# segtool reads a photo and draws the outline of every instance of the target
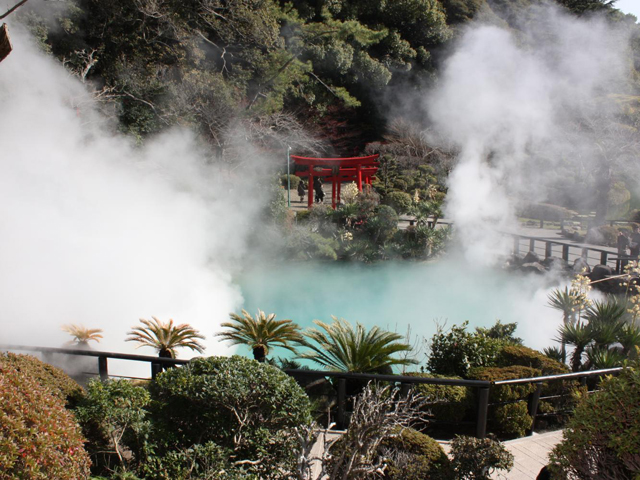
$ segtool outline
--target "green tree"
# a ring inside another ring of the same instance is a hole
[[[70,343],[81,348],[88,348],[88,341],[94,341],[99,342],[104,337],[100,334],[104,331],[101,329],[90,329],[81,325],[71,324],[61,326],[62,330],[70,334],[73,338]]]
[[[375,326],[367,331],[363,325],[357,323],[355,329],[348,321],[332,316],[333,322],[329,324],[314,319],[315,324],[325,331],[313,328],[305,332],[306,339],[304,343],[311,351],[302,353],[299,357],[310,360],[328,369],[348,372],[367,373],[390,373],[393,366],[400,365],[405,366],[419,363],[413,359],[395,356],[409,353],[412,347],[402,342],[403,336],[396,333],[385,331]]]
[[[254,319],[246,310],[242,310],[242,315],[231,313],[232,322],[224,322],[220,326],[229,330],[215,334],[225,340],[230,341],[232,345],[248,345],[252,350],[254,359],[264,363],[271,348],[277,346],[287,349],[296,354],[295,345],[301,344],[302,338],[299,326],[288,319],[276,320],[276,314],[265,315],[263,311],[259,310]]]
[[[148,346],[154,348],[157,352],[159,357],[168,358],[177,358],[176,350],[179,348],[188,348],[202,354],[206,348],[197,340],[206,338],[192,327],[186,324],[174,325],[172,318],[167,322],[163,322],[152,316],[152,320],[139,319],[144,326],[133,327],[132,331],[128,332],[129,337],[125,341],[133,341],[141,344],[137,347]]]

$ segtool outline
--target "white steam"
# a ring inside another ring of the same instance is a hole
[[[158,138],[141,150],[121,136],[111,134],[95,112],[83,86],[57,64],[38,52],[16,25],[12,30],[15,51],[0,65],[0,147],[0,292],[2,308],[0,343],[59,346],[71,338],[59,329],[62,324],[74,323],[106,330],[99,349],[154,354],[149,348],[135,349],[135,345],[124,341],[127,332],[143,317],[191,324],[206,336],[207,355],[226,353],[227,348],[213,337],[220,323],[243,304],[240,290],[231,280],[231,265],[237,264],[244,253],[247,234],[261,202],[243,194],[248,188],[209,165],[191,133],[177,130]],[[182,358],[194,355],[188,351],[182,351]]]
[[[460,147],[459,163],[450,176],[446,210],[446,216],[454,221],[467,258],[475,262],[492,263],[497,253],[505,253],[504,238],[495,231],[510,230],[515,224],[514,209],[522,202],[539,202],[545,199],[545,182],[550,172],[535,170],[536,161],[541,154],[552,161],[568,150],[566,125],[568,112],[577,111],[595,98],[620,87],[625,73],[625,55],[627,44],[621,33],[613,33],[601,19],[586,21],[566,16],[556,9],[546,8],[531,11],[531,22],[518,39],[514,32],[491,26],[472,25],[461,38],[454,53],[446,63],[440,85],[429,97],[427,107],[434,126]],[[574,151],[578,150],[583,139],[578,139]]]

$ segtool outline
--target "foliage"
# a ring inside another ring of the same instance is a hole
[[[489,408],[489,421],[493,426],[494,431],[501,431],[504,435],[517,437],[524,436],[526,432],[532,425],[532,418],[528,413],[528,409],[526,401],[529,394],[533,393],[536,387],[532,384],[507,385],[493,386],[490,390],[490,403],[500,404]],[[501,380],[536,377],[541,375],[541,371],[530,367],[520,366],[510,366],[506,367],[496,367],[478,368],[471,370],[469,375],[472,379],[489,381],[493,382]]]
[[[546,221],[559,221],[571,218],[578,215],[578,213],[560,206],[542,203],[538,204],[531,204],[522,209],[517,214],[522,217],[536,219]]]
[[[83,439],[72,413],[65,409],[64,400],[61,391],[40,382],[40,378],[31,375],[29,371],[2,357],[0,364],[0,467],[3,478],[14,478],[75,480],[88,477],[90,460],[83,446]]]
[[[486,336],[482,330],[474,333],[467,332],[468,320],[459,326],[453,325],[449,331],[445,331],[441,328],[433,335],[430,345],[430,352],[427,364],[428,371],[437,374],[458,376],[466,378],[471,368],[495,365],[498,354],[505,344],[510,342],[503,339]]]
[[[451,464],[455,472],[455,478],[462,480],[487,480],[491,478],[492,473],[496,470],[504,470],[509,471],[513,467],[514,461],[513,455],[505,449],[503,445],[499,442],[491,438],[479,439],[471,437],[460,436],[456,436],[451,443],[451,454],[453,458]]]
[[[202,445],[196,444],[191,447],[167,452],[162,456],[151,456],[140,468],[143,478],[151,480],[199,480],[203,479],[220,480],[242,480],[250,478],[242,468],[233,466],[230,461],[234,453],[229,449],[223,448],[213,442],[208,442]]]
[[[585,241],[589,243],[614,247],[617,245],[617,240],[619,231],[616,227],[607,225],[602,225],[598,227],[590,229],[587,233]]]
[[[326,368],[340,371],[364,373],[388,373],[393,366],[416,364],[415,360],[408,358],[399,358],[394,355],[411,352],[411,346],[401,342],[403,336],[396,333],[385,331],[376,326],[367,331],[363,325],[357,323],[355,329],[348,321],[333,317],[333,323],[329,324],[314,319],[315,324],[325,331],[312,328],[304,333],[308,339],[303,343],[312,351],[301,353],[300,358],[308,359]]]
[[[106,382],[94,380],[89,383],[86,396],[76,409],[75,414],[88,440],[87,448],[93,463],[92,472],[105,474],[119,468],[125,471],[144,460],[145,435],[148,434],[150,425],[147,416],[147,408],[150,402],[149,394],[145,388],[133,385],[129,380],[113,380]]]
[[[474,399],[466,387],[454,385],[432,384],[420,383],[413,386],[417,393],[423,396],[426,400],[424,405],[430,417],[437,419],[446,419],[447,421],[456,422],[462,421],[468,410],[474,406]],[[428,378],[451,379],[460,379],[460,377],[450,377],[434,374],[428,374],[409,372],[404,375]]]
[[[430,437],[411,428],[402,428],[393,436],[387,438],[380,444],[379,451],[387,460],[387,468],[384,472],[383,478],[391,480],[407,479],[405,480],[442,479],[450,478],[449,473],[449,460],[446,454],[438,442]]]
[[[62,330],[70,334],[73,338],[72,343],[78,345],[87,345],[89,341],[93,340],[94,341],[99,342],[102,337],[101,333],[104,330],[100,329],[90,329],[81,325],[71,324],[69,325],[62,325]]]
[[[497,359],[497,366],[504,367],[516,365],[531,367],[541,371],[543,375],[552,375],[565,373],[569,373],[569,368],[565,365],[544,355],[540,352],[523,346],[511,346],[507,345],[500,352]]]
[[[272,313],[267,316],[263,311],[259,310],[254,319],[246,310],[242,310],[242,315],[231,313],[232,322],[224,322],[220,326],[229,330],[215,334],[225,340],[230,341],[232,345],[246,345],[250,347],[256,360],[264,362],[271,346],[280,346],[296,354],[295,345],[299,344],[302,340],[299,326],[288,319],[276,320],[276,314]]]
[[[179,348],[188,348],[196,351],[200,353],[204,353],[204,346],[197,340],[206,338],[192,327],[186,324],[173,325],[173,320],[171,319],[167,322],[163,322],[152,316],[152,320],[139,319],[145,327],[135,327],[128,333],[129,337],[125,341],[133,341],[140,344],[138,348],[141,346],[149,346],[155,349],[160,357],[171,358],[177,358],[176,350]]]
[[[296,175],[291,174],[289,175],[285,174],[280,177],[282,187],[286,189],[289,185],[288,184],[288,179],[289,181],[291,190],[293,193],[291,194],[295,196],[297,188],[301,181],[301,178]]]
[[[67,405],[72,406],[81,398],[84,393],[80,385],[61,370],[53,366],[43,362],[32,356],[9,353],[2,353],[0,356],[0,368],[15,368],[19,373],[32,379],[48,391],[52,395],[60,399]]]
[[[421,421],[422,398],[411,393],[406,396],[400,395],[399,390],[388,385],[381,387],[370,382],[356,398],[348,429],[346,433],[325,448],[321,478],[326,474],[331,479],[343,479],[358,480],[377,475],[387,462],[387,457],[380,450],[384,442],[400,435],[403,430]]]
[[[384,198],[384,204],[388,205],[394,209],[398,214],[403,214],[407,213],[410,209],[412,205],[412,197],[407,193],[399,191],[393,191],[386,194]]]
[[[153,402],[152,417],[157,429],[156,436],[165,442],[164,450],[185,450],[196,444],[203,445],[213,442],[223,448],[232,450],[235,463],[244,464],[249,473],[269,478],[280,469],[292,469],[298,452],[292,433],[293,428],[309,424],[311,420],[311,405],[303,389],[290,377],[275,367],[237,356],[229,357],[214,357],[195,359],[183,367],[169,370],[159,375],[149,388]]]
[[[563,434],[563,441],[555,447],[550,456],[552,470],[559,475],[580,479],[627,479],[636,478],[640,473],[640,401],[640,370],[636,361],[616,377],[606,377],[601,383],[599,392],[583,396]]]

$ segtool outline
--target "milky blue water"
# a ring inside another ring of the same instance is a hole
[[[238,279],[245,300],[244,308],[254,315],[259,308],[267,313],[276,313],[278,319],[291,319],[303,327],[311,327],[315,318],[329,323],[332,315],[369,326],[376,325],[405,335],[409,324],[414,334],[430,338],[436,331],[438,323],[450,326],[468,320],[470,327],[491,326],[497,320],[519,323],[518,334],[534,346],[548,343],[547,339],[535,338],[539,329],[535,322],[546,323],[543,318],[553,313],[545,305],[544,281],[539,277],[524,276],[495,269],[472,269],[465,265],[448,262],[422,263],[386,263],[375,265],[332,263],[315,264],[311,263],[291,264],[278,267],[263,267],[247,271]],[[285,356],[286,351],[280,350],[273,354]]]

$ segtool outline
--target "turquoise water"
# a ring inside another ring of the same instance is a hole
[[[492,325],[496,319],[506,322],[519,322],[518,334],[527,340],[535,331],[531,324],[538,316],[550,313],[540,300],[540,292],[543,287],[541,278],[517,275],[496,269],[473,269],[465,265],[456,265],[449,262],[432,263],[387,263],[376,265],[361,265],[333,263],[319,264],[308,263],[248,270],[238,280],[245,300],[244,308],[254,315],[259,308],[267,313],[276,313],[278,319],[291,319],[303,327],[311,327],[315,318],[329,323],[332,315],[346,319],[353,323],[359,322],[369,327],[375,325],[404,335],[410,325],[413,334],[430,338],[436,331],[438,324],[450,326],[468,320],[471,327]],[[286,351],[279,349],[272,355],[285,356]],[[531,338],[533,344],[540,343]]]

